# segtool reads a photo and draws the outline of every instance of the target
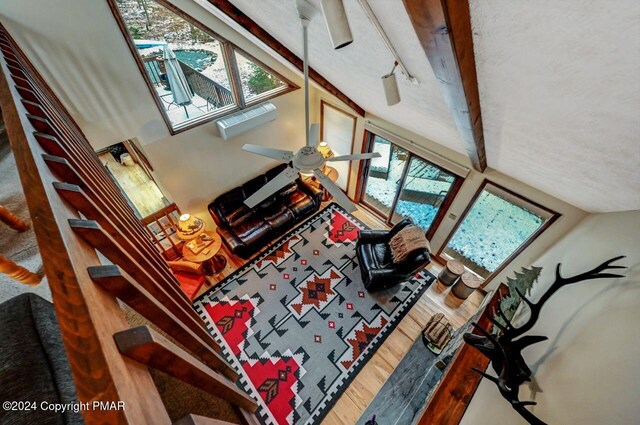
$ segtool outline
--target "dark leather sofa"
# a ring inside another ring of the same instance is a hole
[[[413,224],[410,219],[405,219],[397,223],[390,231],[380,230],[361,230],[356,244],[356,253],[359,260],[364,286],[369,292],[388,288],[411,278],[429,264],[430,260],[429,252],[425,249],[413,251],[402,263],[397,264],[393,263],[391,250],[389,243],[392,237],[405,227]]]
[[[217,226],[217,230],[226,246],[236,255],[246,259],[292,227],[296,223],[319,210],[323,194],[321,190],[299,179],[284,188],[255,207],[249,209],[243,201],[254,193],[277,175],[282,172],[287,165],[281,164],[266,173],[256,177],[239,187],[233,189],[217,197],[208,207],[209,211]]]

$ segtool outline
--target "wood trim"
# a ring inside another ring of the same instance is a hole
[[[442,82],[441,87],[447,104],[461,136],[474,169],[483,173],[487,166],[479,95],[473,45],[473,38],[468,1],[454,0],[403,0],[404,4],[419,40],[437,79]]]
[[[146,368],[124,360],[118,352],[111,335],[129,326],[116,300],[94,285],[85,268],[101,263],[96,253],[69,228],[67,219],[77,217],[76,212],[60,200],[52,184],[56,179],[42,158],[43,151],[35,139],[25,130],[17,108],[22,107],[17,101],[20,96],[9,87],[7,70],[4,60],[0,60],[2,67],[0,81],[0,102],[12,150],[15,157],[22,186],[30,189],[25,193],[31,218],[37,218],[37,224],[34,229],[58,319],[66,326],[61,326],[62,337],[80,402],[102,401],[137,400],[137,403],[128,404],[126,410],[84,410],[82,414],[87,424],[110,423],[169,424],[170,420],[163,406],[162,401]],[[43,84],[44,91],[49,89]]]
[[[465,180],[463,177],[454,174],[454,181],[438,211],[428,231],[426,236],[428,240],[431,240],[440,225],[444,219],[447,215],[452,204],[457,195]]]
[[[274,51],[301,71],[303,70],[303,61],[291,51],[228,0],[209,0],[207,1],[222,12],[251,34],[259,39]],[[359,115],[364,117],[366,111],[347,96],[311,67],[309,67],[309,77],[325,90],[337,98],[348,106]]]
[[[353,120],[353,124],[351,140],[351,144],[349,154],[353,153],[355,142],[355,137],[357,125],[357,117],[341,108],[338,107],[328,102],[321,98],[320,105],[320,136],[321,140],[324,128],[324,108],[325,106],[333,109],[345,115]],[[346,187],[346,191],[347,193],[350,186],[353,162],[353,161],[348,161],[348,171]],[[359,163],[364,162],[362,161],[358,161]]]
[[[166,0],[153,0],[159,4],[220,42],[229,81],[232,87],[232,92],[236,105],[229,105],[180,124],[173,125],[170,120],[165,108],[152,83],[141,58],[137,51],[136,47],[117,6],[116,0],[106,0],[114,18],[127,44],[146,85],[171,135],[177,134],[237,112],[252,104],[245,104],[243,96],[238,97],[242,89],[235,86],[236,77],[230,74],[234,72],[229,70],[228,53],[224,53],[229,49],[227,45],[233,49],[238,48],[204,24],[186,13]],[[285,90],[279,91],[260,101],[264,101],[300,88],[283,77],[283,81],[287,82],[290,86]],[[270,68],[263,65],[268,71],[282,77]],[[240,84],[239,78],[236,84]]]
[[[364,187],[365,177],[368,173],[368,168],[370,161],[359,161],[358,171],[356,185],[355,196],[355,200],[359,203],[361,203],[364,195]],[[370,146],[372,135],[373,133],[365,129],[363,133],[363,141],[361,147],[361,153],[368,153],[370,150]]]
[[[465,218],[486,186],[490,184],[526,202],[551,214],[551,217],[535,232],[513,253],[493,272],[485,279],[480,288],[483,289],[508,265],[516,258],[548,228],[561,216],[561,214],[542,205],[499,184],[493,182],[485,178],[477,190],[473,197],[469,202],[460,216],[457,222],[446,238],[435,256],[441,263],[446,264],[446,260],[441,256],[448,243],[459,227]]]
[[[465,343],[451,360],[450,365],[435,390],[420,418],[419,425],[429,425],[433,424],[444,425],[458,425],[462,418],[482,378],[479,374],[473,371],[473,367],[485,371],[490,364],[488,358],[472,347]],[[495,309],[504,294],[508,291],[505,285],[501,285],[487,305],[484,312],[490,312]],[[486,329],[490,328],[491,324],[484,313],[478,320],[479,325]],[[474,329],[473,333],[478,333]]]
[[[243,392],[232,382],[223,376],[214,372],[195,358],[174,344],[152,329],[146,326],[141,326],[119,332],[113,335],[115,341],[120,352],[124,355],[143,364],[147,365],[227,401],[232,404],[254,413],[258,407],[256,401]]]

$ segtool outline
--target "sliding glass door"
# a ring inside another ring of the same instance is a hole
[[[428,238],[432,236],[447,207],[461,183],[461,178],[445,170],[375,134],[369,133],[367,147],[367,152],[378,152],[382,156],[369,161],[363,168],[363,175],[360,201],[383,217],[388,224],[394,224],[405,218],[410,218],[427,232]]]
[[[450,236],[441,253],[441,257],[446,260],[454,258],[462,262],[466,267],[485,279],[498,272],[521,251],[559,215],[486,180],[468,209]]]

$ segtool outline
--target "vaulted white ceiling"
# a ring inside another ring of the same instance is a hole
[[[470,5],[487,159],[490,167],[590,212],[601,212],[640,209],[640,2],[633,0],[538,0],[526,2],[507,0],[471,0]],[[392,68],[393,59],[356,0],[343,0],[355,40],[349,47],[333,51],[322,15],[312,22],[310,28],[310,64],[322,75],[369,112],[454,150],[464,153],[464,148],[427,59],[419,43],[401,0],[370,0],[371,6],[408,69],[421,83],[415,85],[400,77],[401,104],[387,107],[379,79]],[[230,0],[235,5],[296,54],[302,55],[301,31],[293,0]]]

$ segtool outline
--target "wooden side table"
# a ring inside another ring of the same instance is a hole
[[[464,272],[456,282],[452,288],[451,291],[457,298],[462,299],[467,299],[474,291],[480,287],[482,283],[482,279],[478,276],[470,272]]]
[[[194,254],[189,247],[188,249],[187,243],[184,244],[182,252],[185,260],[198,263],[202,263],[203,268],[202,269],[204,274],[208,276],[220,273],[226,266],[227,261],[226,258],[218,253],[222,244],[222,239],[216,232],[206,231],[203,233],[212,238],[213,242],[197,254]]]
[[[443,284],[447,286],[453,285],[458,278],[463,274],[465,270],[464,265],[460,261],[452,259],[448,261],[446,265],[438,276],[438,280]]]

